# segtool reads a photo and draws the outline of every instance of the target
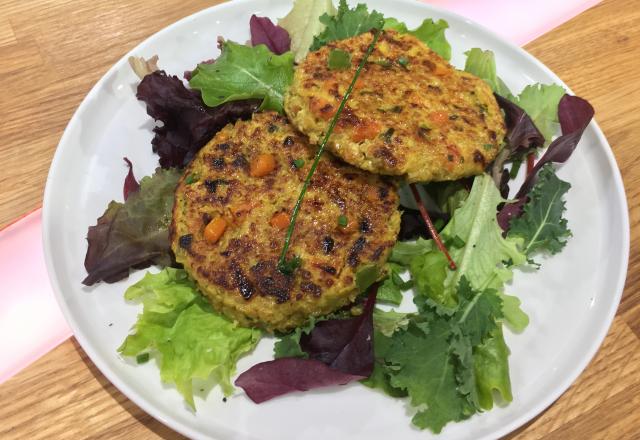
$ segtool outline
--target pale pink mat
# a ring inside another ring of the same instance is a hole
[[[37,210],[0,232],[0,384],[4,381],[49,351],[70,336],[71,332],[59,310],[50,287],[43,259],[41,239],[41,211]],[[566,21],[599,2],[601,0],[538,0],[534,2],[523,0],[430,0],[426,2],[455,12],[483,25],[508,40],[523,45]]]

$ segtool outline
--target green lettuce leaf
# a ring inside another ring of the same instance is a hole
[[[491,177],[485,173],[475,178],[470,195],[461,208],[455,211],[454,215],[442,232],[442,236],[445,241],[457,237],[465,244],[461,247],[449,249],[450,254],[457,265],[457,271],[448,271],[444,286],[450,296],[457,288],[458,283],[463,276],[467,278],[474,289],[482,290],[496,280],[497,272],[504,268],[504,262],[509,262],[514,266],[520,265],[526,261],[526,257],[518,248],[517,244],[520,240],[513,238],[503,238],[501,229],[496,220],[497,207],[503,200]],[[502,274],[500,278],[504,279]]]
[[[288,334],[281,335],[274,345],[274,356],[276,359],[286,357],[295,357],[308,358],[308,354],[301,349],[300,342],[301,334],[309,334],[313,329],[318,321],[323,319],[316,319],[312,316],[306,325],[296,328]]]
[[[492,409],[494,402],[494,392],[497,392],[503,403],[512,402],[512,396],[508,362],[509,350],[504,340],[501,326],[497,326],[493,331],[491,337],[478,346],[473,349],[474,370],[476,379],[478,400],[481,408],[485,410]]]
[[[390,277],[386,278],[380,286],[379,286],[377,294],[377,302],[382,302],[389,303],[395,305],[399,305],[402,301],[403,297],[402,292],[398,286],[394,283]]]
[[[134,332],[128,336],[118,350],[124,356],[136,356],[142,353],[150,353],[156,357],[159,366],[162,382],[174,384],[190,406],[195,409],[195,403],[193,397],[193,379],[211,379],[222,388],[224,394],[229,395],[234,391],[229,378],[234,374],[237,360],[244,354],[252,350],[260,339],[261,334],[259,330],[240,327],[214,311],[184,270],[170,268],[166,268],[158,274],[147,273],[143,279],[129,288],[124,295],[127,300],[143,303],[143,310],[133,328]]]
[[[545,144],[549,144],[559,128],[558,117],[558,105],[561,98],[566,92],[564,88],[555,84],[533,84],[525,87],[514,101],[514,103],[521,107],[531,118],[535,125],[545,138]]]
[[[213,64],[201,64],[194,70],[189,84],[193,88],[201,91],[203,100],[207,106],[214,107],[226,102],[247,99],[263,99],[260,109],[283,112],[284,94],[293,80],[293,66],[294,58],[292,52],[287,52],[281,55],[275,55],[264,45],[250,47],[225,40],[222,46],[222,52],[219,58]]]
[[[473,48],[464,53],[467,57],[465,64],[464,70],[486,81],[495,93],[510,100],[515,102],[512,94],[504,82],[497,76],[496,69],[495,56],[493,52],[489,50],[484,51],[478,48]]]
[[[522,240],[522,252],[528,256],[540,251],[544,251],[554,254],[560,251],[566,244],[566,239],[572,235],[567,226],[567,221],[563,216],[565,209],[564,195],[569,189],[571,185],[557,177],[551,164],[546,164],[539,173],[537,182],[529,195],[529,201],[525,204],[523,215],[511,221],[508,236]]]
[[[85,264],[88,275],[82,283],[90,285],[101,280],[112,282],[128,277],[130,267],[140,268],[154,264],[168,267],[172,262],[168,228],[171,220],[175,188],[182,172],[176,168],[164,169],[158,168],[153,175],[142,178],[138,192],[131,193],[125,203],[112,201],[105,212],[98,220],[96,225],[89,227],[87,236],[88,246]]]
[[[337,13],[334,17],[325,12],[320,18],[320,22],[327,27],[318,35],[315,36],[312,44],[310,50],[314,51],[332,41],[341,40],[359,35],[374,29],[382,29],[384,23],[384,19],[383,15],[375,10],[369,13],[368,8],[365,4],[359,4],[354,8],[350,9],[347,4],[346,0],[340,0]]]
[[[435,22],[431,19],[425,19],[417,29],[409,30],[405,23],[401,22],[394,18],[390,17],[385,19],[383,29],[387,29],[394,30],[402,34],[407,33],[413,35],[419,39],[435,52],[447,61],[451,59],[451,47],[446,38],[445,31],[449,26],[447,22],[441,19]]]
[[[302,61],[307,55],[315,37],[324,31],[326,25],[319,18],[325,14],[329,17],[336,15],[337,11],[333,4],[332,0],[295,0],[291,11],[284,17],[278,20],[278,25],[288,31],[291,41],[291,49],[294,54],[296,63]]]
[[[376,307],[373,312],[373,318],[374,328],[385,336],[390,337],[398,330],[406,330],[409,323],[409,314],[405,313],[397,312],[393,310],[388,311],[384,311]]]
[[[507,327],[514,332],[519,333],[523,331],[529,325],[529,317],[521,308],[521,300],[515,296],[508,295],[501,292],[497,292],[502,301],[502,310],[503,320]]]

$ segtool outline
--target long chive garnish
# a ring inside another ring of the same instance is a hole
[[[278,263],[278,270],[283,273],[290,275],[301,263],[301,259],[297,256],[287,261],[286,255],[289,247],[295,224],[302,202],[313,175],[317,167],[322,154],[329,139],[352,91],[359,76],[369,57],[373,51],[378,40],[382,32],[380,29],[376,29],[373,39],[360,63],[348,88],[344,95],[336,112],[331,121],[323,140],[318,149],[313,163],[309,171],[303,184],[302,188],[292,212],[283,247]]]

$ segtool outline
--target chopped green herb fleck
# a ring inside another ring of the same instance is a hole
[[[346,216],[344,215],[340,215],[338,218],[338,225],[342,227],[346,227],[348,223],[348,220]]]
[[[302,259],[298,255],[294,255],[291,259],[285,259],[284,261],[280,262],[278,266],[278,270],[282,273],[286,275],[292,275],[296,269],[300,267],[302,263]]]
[[[371,62],[380,66],[386,69],[388,69],[392,67],[392,62],[389,60],[385,58],[378,58],[380,59],[372,60],[371,61]]]
[[[298,169],[303,167],[305,163],[306,162],[302,159],[297,159],[293,161],[295,167],[298,168]]]
[[[348,52],[338,49],[334,49],[329,53],[328,60],[328,66],[330,70],[345,70],[351,67],[351,56]]]
[[[393,129],[395,128],[389,128],[380,136],[383,140],[385,144],[387,144],[391,143],[393,134],[395,130]]]
[[[399,57],[397,61],[399,65],[406,69],[409,63],[409,62],[408,58],[404,57]]]
[[[137,364],[143,364],[149,361],[150,358],[149,353],[143,353],[136,356],[136,360]]]
[[[488,144],[484,144],[483,147],[486,150],[490,150],[494,148],[493,144],[492,144],[486,143]]]
[[[196,174],[191,174],[185,179],[185,183],[188,185],[190,185],[198,181],[198,175]]]
[[[384,107],[378,108],[378,112],[379,111],[383,113],[391,112],[394,113],[401,113],[403,109],[403,107],[399,105],[394,105],[396,106],[388,107]]]

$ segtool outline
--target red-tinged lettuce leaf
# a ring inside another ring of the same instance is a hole
[[[133,173],[133,165],[129,159],[125,157],[123,159],[126,163],[129,169],[124,181],[123,190],[123,196],[125,201],[128,199],[129,195],[138,191],[140,186]]]
[[[162,121],[163,125],[154,128],[155,136],[152,141],[153,151],[160,156],[160,164],[163,168],[182,167],[190,162],[199,149],[203,146],[223,127],[240,119],[248,119],[259,108],[260,100],[241,100],[227,103],[214,107],[207,107],[203,102],[199,92],[186,88],[182,81],[176,76],[169,76],[163,71],[157,71],[148,75],[139,83],[136,97],[147,104],[147,113],[156,120]]]
[[[96,225],[89,227],[87,236],[88,248],[84,263],[88,274],[82,282],[86,285],[92,285],[99,281],[115,282],[128,276],[130,268],[140,269],[153,264],[168,266],[173,262],[170,246],[168,228],[171,219],[174,200],[174,191],[181,173],[178,169],[163,170],[158,168],[152,177],[145,177],[141,180],[139,191],[130,194],[125,204],[112,201],[105,212],[98,220]]]
[[[563,163],[567,161],[577,146],[581,138],[584,131],[589,124],[594,115],[594,110],[588,101],[576,96],[565,95],[561,98],[558,108],[558,116],[562,131],[562,135],[553,141],[542,157],[538,161],[535,165],[532,171],[523,184],[516,196],[518,198],[526,196],[534,185],[537,179],[537,174],[544,165],[551,162],[556,163]]]
[[[335,369],[339,370],[345,373],[367,377],[372,373],[374,362],[373,343],[372,339],[373,331],[373,309],[375,304],[377,289],[377,285],[375,285],[368,296],[364,306],[363,312],[360,316],[348,319],[335,319],[319,322],[309,334],[302,334],[300,338],[300,347],[312,359],[320,361]]]
[[[290,50],[291,44],[291,40],[287,31],[283,28],[274,24],[268,17],[259,17],[254,14],[250,19],[251,44],[254,46],[261,44],[266,45],[269,50],[275,54],[280,55]]]
[[[344,385],[352,381],[365,378],[365,376],[348,374],[328,366],[322,362],[313,359],[293,358],[280,358],[275,360],[259,363],[241,374],[235,381],[235,385],[242,388],[253,402],[258,404],[282,395],[297,391],[306,391],[317,388],[339,385]]]
[[[558,117],[562,131],[562,135],[553,141],[544,154],[535,165],[516,195],[516,203],[506,203],[497,215],[498,222],[504,231],[508,231],[511,219],[519,217],[522,213],[529,193],[537,181],[538,173],[546,163],[563,163],[567,161],[577,146],[585,129],[589,124],[594,115],[594,109],[587,101],[579,97],[565,94],[560,100],[558,107]]]
[[[528,153],[544,145],[545,139],[528,114],[521,108],[510,100],[496,94],[494,94],[501,109],[504,111],[507,134],[505,138],[506,145],[501,151],[492,166],[492,176],[497,186],[501,188],[501,192],[508,191],[508,186],[503,182],[504,168],[505,162],[516,157],[522,157]]]
[[[292,357],[284,357],[258,364],[241,374],[235,382],[237,386],[241,387],[254,402],[260,403],[281,395],[296,391],[302,391],[334,385],[343,385],[351,381],[365,379],[372,374],[374,363],[373,340],[373,313],[377,292],[377,285],[373,285],[367,298],[362,315],[348,319],[333,319],[319,322],[309,334],[302,333],[300,337],[300,347],[310,358]]]

